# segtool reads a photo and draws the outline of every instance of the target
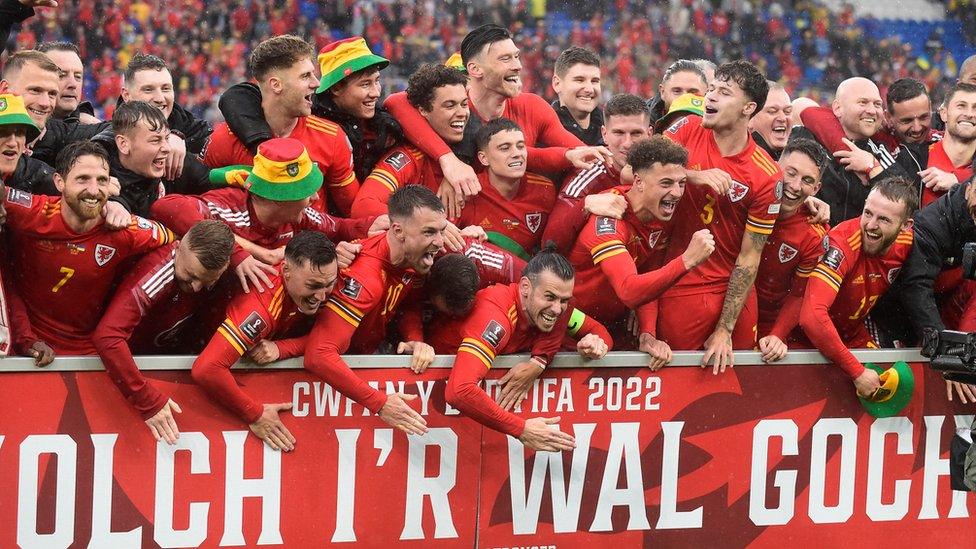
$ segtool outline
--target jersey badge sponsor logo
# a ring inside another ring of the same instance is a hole
[[[246,317],[246,319],[239,326],[243,334],[253,341],[258,340],[266,328],[267,325],[262,317],[255,310]]]
[[[137,227],[143,230],[149,230],[153,229],[152,223],[148,220],[140,216],[136,216]]]
[[[496,320],[491,320],[482,333],[482,339],[483,339],[494,347],[498,348],[506,333],[504,328]]]
[[[777,202],[772,204],[768,206],[767,210],[767,214],[774,215],[779,214],[780,210],[781,204]]]
[[[774,195],[777,200],[781,199],[783,195],[784,186],[784,182],[781,180],[776,183],[774,190]]]
[[[829,248],[830,247],[829,240],[829,236],[825,235],[821,243],[822,249],[826,252]]]
[[[2,112],[6,110],[8,106],[7,101],[5,98],[0,98],[0,112]]]
[[[108,263],[116,254],[116,248],[102,244],[97,244],[94,253],[96,264],[101,267]]]
[[[853,280],[852,284],[864,284],[864,279],[863,275],[859,275]]]
[[[73,255],[77,255],[86,251],[87,248],[85,246],[72,243],[68,242],[66,245],[67,250]]]
[[[894,282],[900,272],[901,268],[897,267],[889,270],[887,276],[888,283],[890,284]]]
[[[411,162],[410,157],[403,152],[398,152],[391,155],[384,161],[390,166],[397,170],[401,170]]]
[[[341,292],[348,297],[352,299],[358,299],[359,296],[362,289],[362,285],[358,281],[351,277],[346,279],[346,280]]]
[[[482,221],[478,223],[478,225],[487,230],[493,226],[492,222],[486,217]]]
[[[824,255],[822,262],[835,271],[838,270],[845,257],[842,251],[835,247],[831,246]]]
[[[686,116],[680,119],[673,124],[667,129],[667,133],[671,133],[673,134],[678,132],[682,127],[688,123],[688,117]]]
[[[502,220],[502,224],[509,230],[513,230],[520,226],[521,224],[518,220],[510,219],[507,218]]]
[[[728,192],[728,196],[730,200],[734,203],[739,201],[743,199],[747,194],[749,190],[748,186],[740,182],[733,180],[730,188]]]
[[[299,162],[293,162],[286,165],[286,171],[290,178],[297,176],[300,170]]]
[[[790,261],[796,257],[798,250],[790,246],[785,243],[782,243],[778,251],[778,258],[781,263],[786,263]]]
[[[7,201],[12,204],[29,208],[32,206],[32,201],[33,195],[25,191],[8,187],[7,190]]]
[[[526,213],[525,218],[526,226],[533,234],[537,232],[541,226],[542,218],[542,214],[539,212],[535,212],[531,213]]]
[[[596,226],[596,233],[598,236],[612,234],[616,234],[616,221],[613,217],[597,217]]]
[[[653,249],[657,244],[663,231],[659,230],[653,232],[649,234],[648,239],[648,243],[649,247]]]

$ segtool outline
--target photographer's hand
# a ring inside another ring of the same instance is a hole
[[[959,397],[959,401],[964,404],[976,403],[976,386],[958,382],[946,380],[947,393],[947,397],[950,402],[953,401],[953,389]]]

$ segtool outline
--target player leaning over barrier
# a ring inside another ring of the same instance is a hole
[[[507,285],[495,285],[478,292],[474,309],[462,328],[462,339],[445,393],[448,402],[483,425],[520,439],[529,448],[546,451],[561,451],[576,448],[573,436],[549,427],[559,421],[559,417],[523,419],[508,411],[510,407],[524,398],[528,387],[545,368],[559,349],[570,318],[569,302],[573,294],[575,271],[566,258],[548,248],[535,255],[528,263],[519,282]],[[530,361],[514,366],[512,376],[528,374],[526,388],[497,404],[480,386],[497,354],[510,354],[530,350],[532,354]],[[579,342],[578,351],[585,358],[602,358],[608,350],[607,344],[598,336],[591,334]]]
[[[302,322],[306,316],[314,316],[328,299],[338,279],[338,267],[334,245],[324,234],[312,231],[303,231],[290,240],[285,249],[285,257],[266,292],[239,293],[228,306],[225,320],[192,367],[192,379],[213,397],[248,423],[252,432],[274,449],[289,451],[294,448],[295,439],[278,417],[279,411],[291,409],[292,403],[262,404],[250,398],[235,381],[229,369],[241,356],[259,346],[271,346],[271,361],[301,356],[305,347],[307,324]]]

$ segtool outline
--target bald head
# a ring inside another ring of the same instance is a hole
[[[958,81],[961,83],[976,84],[976,54],[967,58],[962,64],[960,68]]]
[[[832,108],[848,138],[854,140],[870,138],[879,130],[882,124],[882,102],[879,89],[875,83],[863,77],[854,77],[845,80],[838,86]]]

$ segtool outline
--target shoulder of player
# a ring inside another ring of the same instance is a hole
[[[61,202],[61,197],[38,195],[32,194],[26,191],[7,186],[4,201],[9,219],[14,220],[20,218],[20,214],[25,215],[24,219],[32,219],[35,217],[32,212],[42,212],[48,218],[60,212]]]
[[[474,307],[471,314],[465,324],[465,331],[469,333],[473,330],[479,332],[487,322],[493,320],[501,326],[508,330],[512,329],[513,319],[517,317],[515,313],[516,301],[515,294],[518,290],[518,283],[510,284],[496,284],[483,289],[476,294]]]
[[[526,172],[524,176],[524,180],[527,184],[534,185],[549,187],[554,187],[554,183],[548,178],[544,176],[530,172]]]
[[[911,250],[914,240],[914,232],[912,229],[907,231],[903,231],[898,234],[892,247],[893,252],[895,253],[896,257],[903,260],[907,258]]]
[[[162,294],[166,288],[171,287],[175,281],[175,244],[170,244],[147,254],[139,260],[134,268],[134,272],[137,279],[138,292],[150,302]]]
[[[582,192],[595,181],[609,174],[606,164],[602,162],[598,162],[585,169],[579,169],[572,173],[564,179],[562,190],[562,195],[574,198],[578,198]]]
[[[340,125],[327,119],[312,115],[308,115],[305,119],[305,127],[310,131],[321,134],[336,136],[340,134],[345,135],[344,131]]]
[[[773,158],[762,148],[755,144],[750,138],[752,151],[749,155],[750,165],[755,166],[760,174],[764,174],[763,178],[759,179],[758,184],[762,186],[769,186],[771,189],[778,185],[782,175],[779,167]]]
[[[509,107],[515,109],[529,109],[533,110],[538,109],[544,109],[555,114],[555,111],[549,103],[539,95],[529,92],[525,92],[523,91],[513,98],[508,99]]]

